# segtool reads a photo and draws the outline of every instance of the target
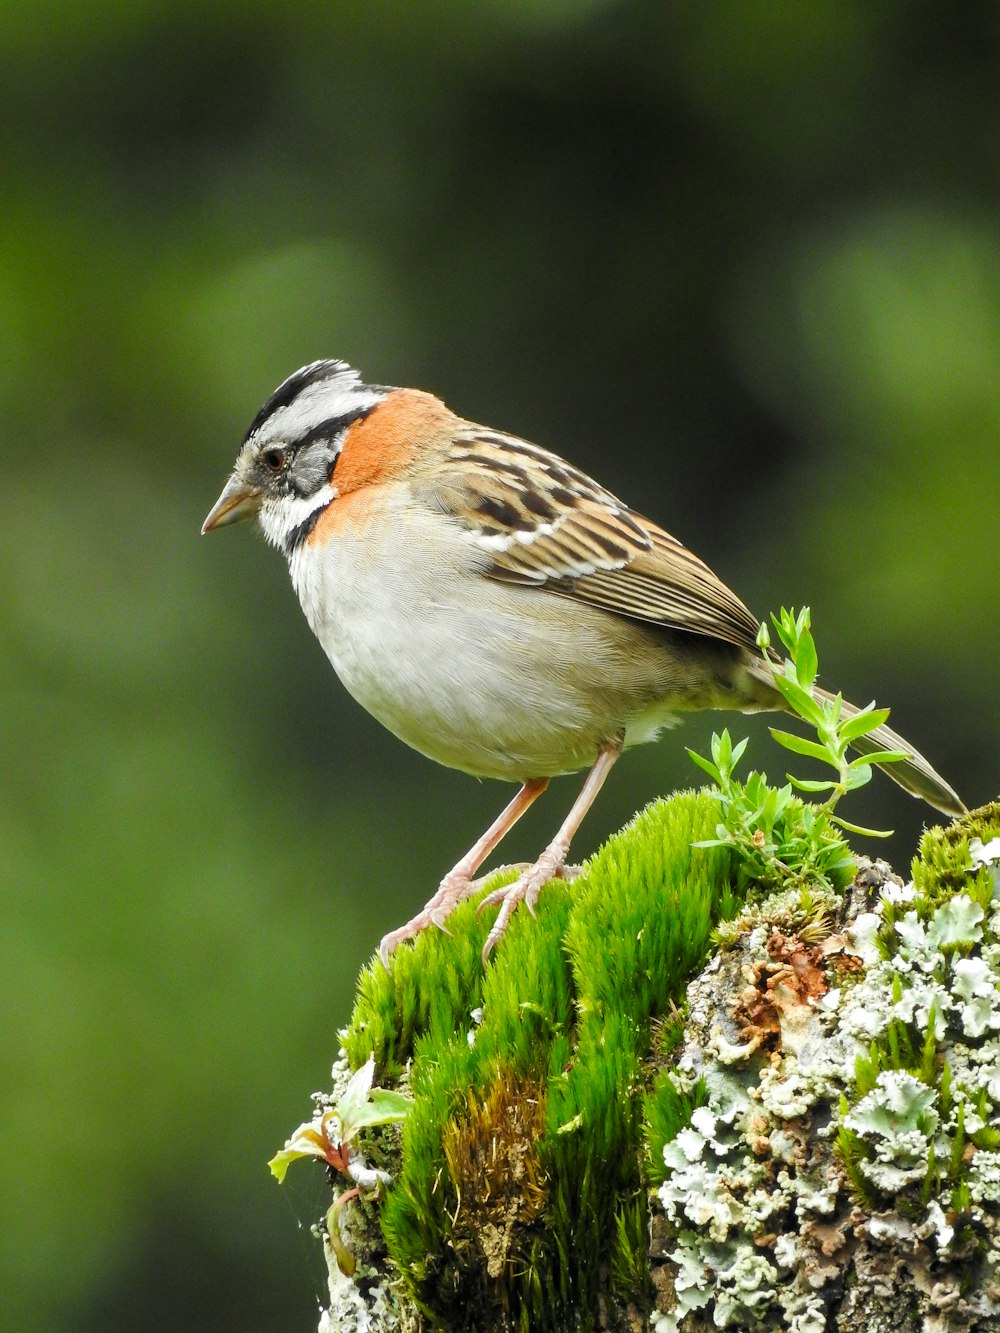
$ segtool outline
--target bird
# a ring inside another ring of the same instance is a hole
[[[769,658],[758,643],[759,622],[737,596],[690,549],[569,462],[535,443],[461,418],[428,391],[367,383],[342,359],[310,362],[283,381],[255,415],[221,495],[203,523],[203,533],[255,516],[266,540],[283,553],[307,621],[347,691],[395,736],[434,761],[474,776],[517,782],[519,791],[447,875],[421,911],[381,940],[378,955],[388,969],[393,951],[431,925],[443,928],[451,910],[483,884],[475,873],[556,775],[587,770],[583,786],[555,837],[513,882],[485,896],[479,907],[500,906],[482,952],[485,962],[520,902],[533,913],[540,889],[567,872],[570,843],[623,749],[651,740],[689,711],[706,709],[785,710]],[[884,724],[853,743],[861,753],[902,749],[907,757],[885,768],[898,785],[948,815],[960,815],[966,806],[921,754]]]

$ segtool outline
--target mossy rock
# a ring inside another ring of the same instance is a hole
[[[888,868],[866,869],[844,896],[797,888],[742,905],[733,889],[739,878],[727,848],[692,846],[716,834],[717,803],[708,791],[683,793],[651,805],[600,850],[572,886],[556,881],[542,892],[535,917],[519,911],[485,969],[479,956],[489,925],[471,900],[449,917],[448,934],[427,930],[385,970],[376,960],[362,973],[354,1015],[341,1037],[350,1068],[375,1056],[377,1084],[404,1087],[415,1100],[391,1161],[376,1133],[361,1146],[394,1176],[385,1198],[363,1208],[370,1221],[349,1295],[368,1299],[355,1325],[328,1315],[330,1327],[472,1330],[698,1329],[716,1324],[819,1332],[850,1297],[861,1310],[867,1252],[852,1232],[893,1208],[876,1171],[865,1172],[883,1145],[845,1127],[886,1070],[926,1079],[939,1101],[948,1045],[889,1022],[867,1046],[838,1033],[833,993],[847,995],[884,961],[906,912],[926,920],[954,900],[993,904],[996,867],[969,851],[1000,833],[1000,804],[925,836],[912,891],[888,890]],[[957,1203],[977,1213],[951,1250],[921,1238],[941,1284],[951,1263],[988,1280],[983,1258],[998,1212],[980,1184],[978,1202],[961,1193],[960,1166],[976,1152],[989,1152],[998,1109],[988,1098],[967,1109],[973,1132],[954,1124],[955,1089],[946,1087],[950,1166],[903,1190],[907,1226]],[[685,1151],[698,1158],[698,1134],[708,1154],[731,1151],[747,1163],[745,1190],[708,1172],[704,1199],[678,1187]],[[977,959],[991,947],[981,931],[948,958]],[[794,1231],[820,1205],[829,1216],[811,1215],[815,1239],[796,1246]],[[897,1280],[875,1265],[870,1276],[901,1298]],[[712,1191],[717,1185],[733,1205],[731,1218]],[[956,1276],[955,1309],[968,1299]]]

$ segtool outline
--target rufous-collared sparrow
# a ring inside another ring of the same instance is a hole
[[[229,481],[203,525],[203,532],[256,515],[267,539],[284,552],[306,618],[348,691],[396,736],[434,760],[472,775],[518,781],[521,790],[442,882],[423,910],[380,942],[381,959],[432,922],[440,927],[451,909],[476,887],[476,871],[555,774],[589,769],[584,786],[555,838],[514,883],[487,896],[501,907],[483,951],[488,955],[520,900],[531,909],[543,884],[563,871],[571,840],[623,748],[651,740],[680,713],[708,707],[757,711],[784,707],[757,639],[758,621],[698,557],[572,465],[535,444],[461,419],[428,392],[365,384],[345,362],[323,359],[296,371],[269,397],[250,426]],[[861,750],[904,749],[910,757],[886,769],[898,784],[948,814],[965,810],[960,799],[913,747],[884,725],[857,743]]]

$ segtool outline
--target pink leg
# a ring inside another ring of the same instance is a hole
[[[622,739],[601,748],[576,800],[556,836],[534,864],[525,871],[514,883],[496,890],[485,897],[480,905],[480,910],[488,904],[501,903],[500,911],[483,948],[484,962],[505,931],[509,918],[522,899],[531,913],[541,888],[548,882],[562,873],[571,842],[622,750]]]
[[[433,924],[444,930],[443,922],[454,907],[477,888],[472,876],[530,805],[546,790],[549,779],[529,779],[489,828],[467,853],[444,878],[435,894],[421,911],[404,925],[384,936],[379,947],[379,955],[383,964],[387,969],[390,955],[399,944],[414,937],[427,926]]]

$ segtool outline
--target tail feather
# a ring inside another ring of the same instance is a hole
[[[951,787],[912,745],[887,725],[882,725],[852,742],[853,748],[863,755],[883,750],[900,750],[907,753],[906,759],[877,766],[897,784],[912,795],[922,799],[944,814],[958,817],[966,812],[966,806]],[[857,715],[862,710],[844,700],[842,706],[843,715],[849,717]],[[816,696],[828,700],[834,697],[830,692],[816,686],[813,691]]]

